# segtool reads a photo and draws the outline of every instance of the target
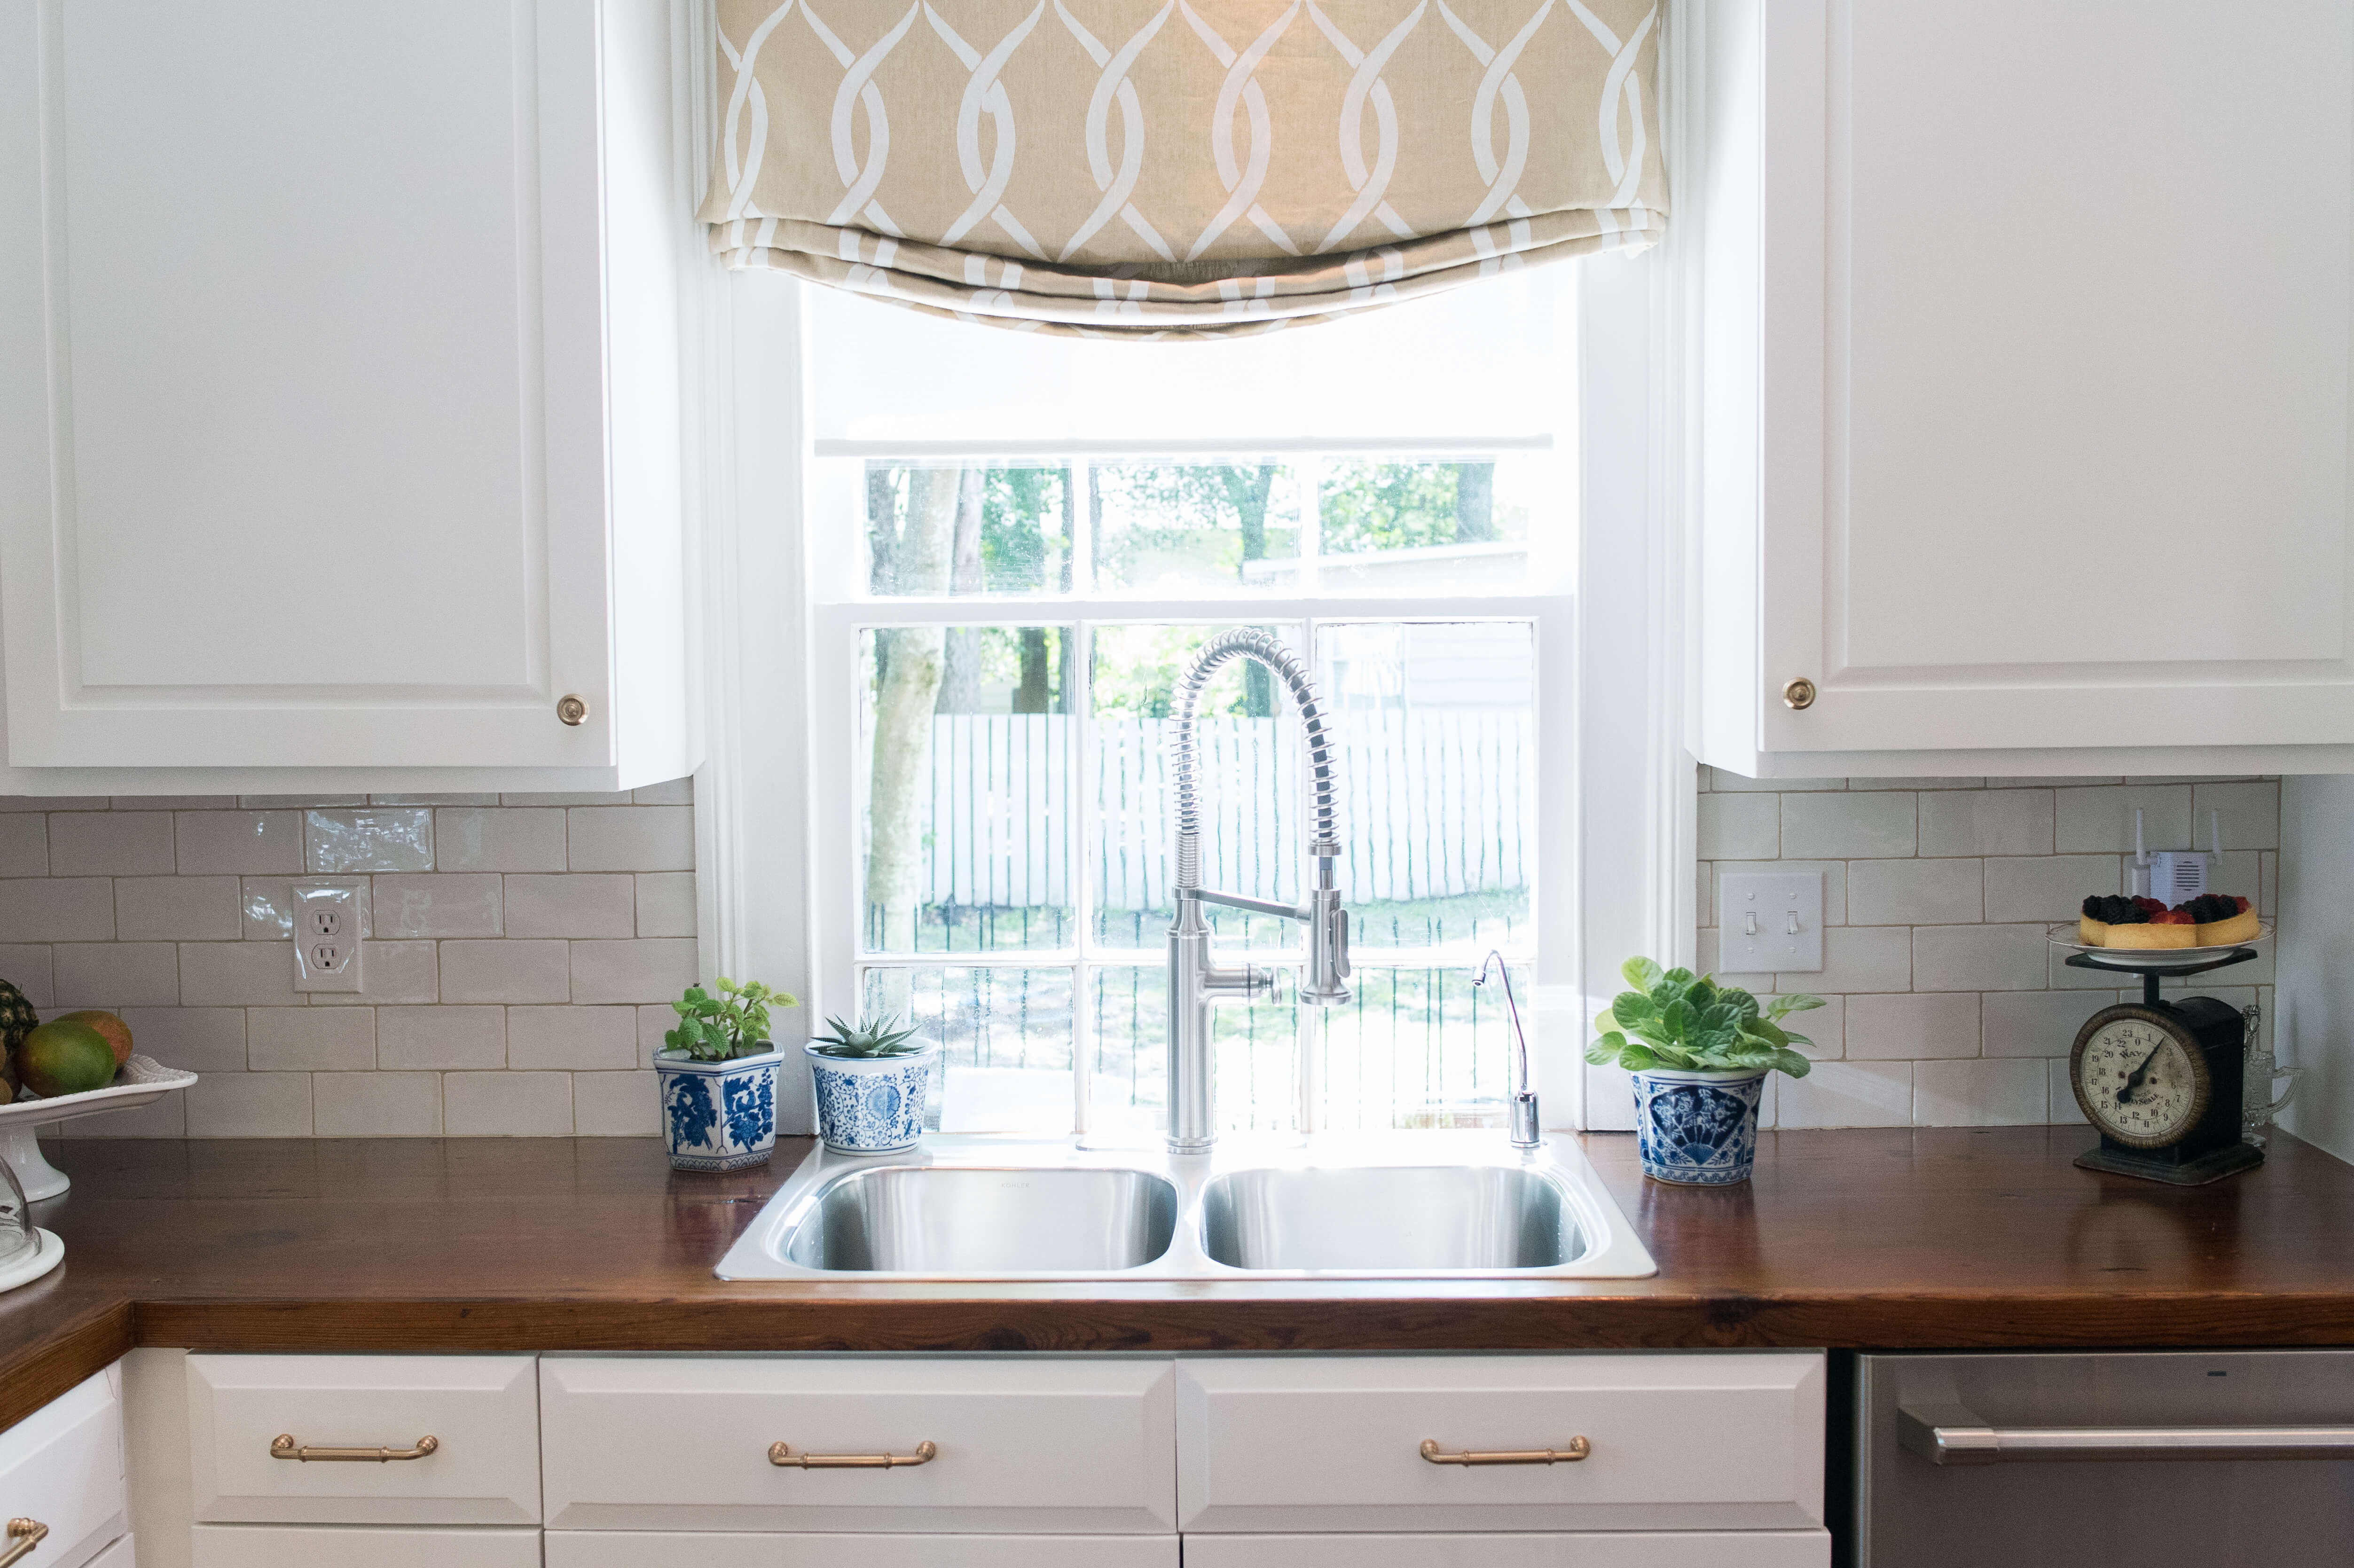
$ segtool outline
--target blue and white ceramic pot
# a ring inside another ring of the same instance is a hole
[[[929,1041],[919,1053],[885,1057],[845,1057],[824,1054],[814,1042],[804,1046],[811,1065],[821,1135],[827,1149],[845,1154],[889,1153],[915,1147],[924,1129],[926,1088],[939,1046]]]
[[[1702,1185],[1735,1184],[1750,1180],[1754,1163],[1758,1110],[1766,1072],[1713,1072],[1652,1069],[1633,1074],[1639,1154],[1645,1175],[1662,1181]]]
[[[656,1053],[663,1133],[673,1169],[720,1172],[764,1164],[770,1160],[776,1136],[776,1075],[784,1053],[772,1047],[759,1054],[719,1061],[701,1061],[674,1049]]]

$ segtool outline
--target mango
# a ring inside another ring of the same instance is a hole
[[[59,1019],[39,1025],[27,1035],[16,1053],[18,1071],[25,1086],[37,1097],[49,1097],[102,1088],[112,1081],[117,1068],[112,1046],[104,1034],[88,1023]]]

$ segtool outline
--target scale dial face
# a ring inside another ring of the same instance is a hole
[[[2182,1141],[2207,1110],[2211,1086],[2203,1052],[2187,1026],[2161,1012],[2141,1006],[2123,1005],[2098,1012],[2081,1031],[2072,1054],[2072,1079],[2078,1104],[2092,1123],[2116,1142],[2140,1149],[2162,1148]]]

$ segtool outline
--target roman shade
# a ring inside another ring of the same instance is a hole
[[[1150,338],[1263,331],[1440,290],[1533,262],[1648,245],[1661,236],[1667,200],[1655,92],[1660,0],[718,0],[720,137],[703,217],[729,268],[771,268],[922,309],[1023,329]]]

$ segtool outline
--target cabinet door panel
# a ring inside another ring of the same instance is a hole
[[[2354,12],[2338,0],[2284,0],[2256,33],[2214,30],[2211,8],[2184,1],[2067,6],[2009,0],[1959,9],[1928,0],[1801,0],[1764,13],[1763,660],[1755,698],[1765,751],[2309,745],[2354,741],[2354,587],[2347,442],[2354,425]],[[1821,694],[1802,712],[1779,700],[1786,680],[1810,676]]]
[[[122,1534],[126,1527],[121,1406],[105,1373],[84,1382],[0,1436],[0,1519],[29,1518],[48,1526],[50,1534],[26,1560],[27,1568],[80,1568]]]
[[[546,1568],[1179,1568],[1180,1548],[1177,1536],[926,1535],[658,1532],[618,1531],[549,1531],[546,1537]]]
[[[1826,1568],[1831,1560],[1829,1531],[1816,1531],[1738,1532],[1484,1533],[1281,1535],[1195,1535],[1185,1538],[1185,1568],[1459,1568],[1467,1563],[1489,1568]]]
[[[533,0],[421,0],[407,6],[321,6],[288,0],[161,8],[127,0],[44,0],[12,8],[0,34],[0,608],[5,615],[8,761],[15,766],[602,766],[611,759],[596,7]],[[567,692],[589,699],[589,724],[561,725],[553,705]]]
[[[1823,1359],[1816,1353],[1185,1361],[1178,1368],[1180,1520],[1184,1532],[1228,1531],[1797,1529],[1821,1524],[1824,1413]],[[1574,1463],[1465,1466],[1426,1459],[1425,1441],[1446,1452],[1566,1450],[1582,1436],[1591,1454]]]

